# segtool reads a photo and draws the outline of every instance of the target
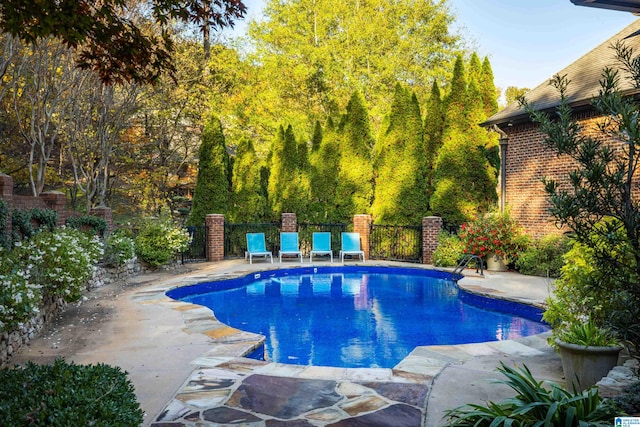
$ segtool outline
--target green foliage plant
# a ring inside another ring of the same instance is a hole
[[[135,258],[135,241],[124,232],[118,230],[111,234],[105,241],[104,260],[107,265],[112,265],[118,267],[124,265],[126,262]]]
[[[522,274],[556,278],[560,276],[560,272],[564,262],[564,254],[568,252],[570,243],[567,235],[549,234],[534,242],[518,255],[515,265],[517,270]]]
[[[454,267],[458,265],[458,263],[464,254],[464,244],[456,234],[452,234],[442,230],[437,237],[437,241],[438,245],[433,254],[433,265],[439,267]]]
[[[35,264],[33,279],[42,286],[42,290],[45,297],[59,296],[69,302],[78,300],[86,288],[86,283],[93,273],[95,265],[103,257],[103,243],[97,236],[91,236],[78,230],[70,228],[61,228],[51,232],[43,232],[39,233],[16,250],[33,257]]]
[[[582,321],[573,323],[561,331],[557,336],[558,339],[567,343],[585,346],[595,346],[600,347],[617,346],[619,342],[617,338],[613,335],[611,331],[602,328],[596,325],[590,318]]]
[[[605,270],[599,268],[592,248],[582,243],[575,243],[564,256],[564,262],[560,276],[553,284],[552,293],[546,301],[547,307],[542,318],[553,327],[552,343],[554,338],[560,338],[566,331],[575,325],[582,325],[588,320],[598,327],[605,330],[609,329],[616,333],[618,340],[633,339],[634,329],[624,329],[618,322],[634,324],[634,320],[629,318],[637,315],[637,308],[628,305],[632,298],[628,293],[627,284],[619,281],[617,277],[610,274]],[[628,246],[616,254],[618,262],[630,258],[630,247]],[[607,242],[616,237],[608,236],[606,240],[601,240],[602,246],[607,246]],[[603,225],[596,225],[595,230],[604,227]],[[598,232],[594,232],[594,236],[603,236]],[[618,231],[618,237],[623,238]]]
[[[490,401],[485,405],[469,404],[446,411],[446,426],[453,427],[507,427],[512,426],[524,427],[583,426],[600,427],[611,426],[613,419],[621,414],[620,409],[611,401],[600,397],[596,386],[577,393],[572,393],[553,383],[544,383],[535,379],[527,367],[511,368],[501,362],[497,370],[507,378],[496,381],[511,388],[517,393],[515,397],[496,402]]]
[[[103,218],[92,215],[83,215],[70,217],[66,220],[66,226],[72,228],[77,229],[81,231],[87,231],[93,234],[96,234],[100,236],[105,236],[107,229],[107,221]]]
[[[490,254],[495,254],[504,258],[509,262],[513,262],[526,245],[527,239],[523,238],[524,234],[520,226],[513,220],[508,212],[503,213],[493,212],[477,218],[475,220],[462,224],[459,234],[459,236],[464,246],[464,252],[470,254],[476,255],[483,258]]]
[[[136,235],[135,240],[136,253],[139,258],[148,263],[153,267],[158,267],[166,264],[177,254],[183,251],[188,247],[189,241],[189,234],[184,228],[175,226],[166,221],[161,220],[157,221],[149,220],[144,223],[142,227]]]
[[[51,231],[56,228],[58,216],[57,212],[51,209],[47,209],[33,208],[34,209],[26,210],[14,209],[12,212],[12,238],[14,242],[30,238],[43,229]]]
[[[635,381],[625,388],[621,394],[612,398],[615,404],[617,404],[622,410],[628,414],[640,414],[640,381]]]
[[[4,199],[0,198],[0,247],[9,248],[10,246],[10,240],[6,228],[8,223],[9,215],[9,210],[8,203]]]
[[[366,109],[362,95],[356,90],[352,95],[347,105],[346,112],[339,126],[341,137],[339,169],[335,203],[336,219],[340,222],[350,222],[355,214],[366,214],[370,212],[373,195],[373,185],[374,175],[371,156],[371,151],[374,144],[368,110]]]
[[[0,372],[0,417],[4,425],[17,427],[38,426],[110,426],[137,427],[143,423],[143,413],[136,398],[133,385],[127,377],[127,373],[117,367],[104,364],[88,365],[79,365],[66,362],[62,359],[57,359],[52,365],[40,365],[29,362],[22,368],[3,368]]]
[[[190,216],[187,221],[187,225],[203,225],[207,214],[223,214],[227,212],[230,187],[229,180],[231,171],[229,167],[230,163],[221,121],[216,116],[209,116],[205,124],[202,135],[202,142],[198,154],[199,161],[198,166],[198,171]]]
[[[10,250],[0,246],[0,333],[11,331],[38,313],[42,302],[42,286],[33,280],[33,271],[39,255],[18,249]],[[23,244],[18,242],[17,249]]]
[[[636,97],[623,95],[630,89],[622,87],[622,82],[629,82],[636,93],[640,88],[640,57],[621,40],[613,46],[617,61],[616,67],[603,69],[598,96],[590,104],[601,118],[594,128],[585,129],[573,113],[567,92],[570,82],[565,76],[555,75],[551,82],[559,94],[560,102],[553,116],[545,112],[538,111],[523,98],[521,102],[544,136],[544,145],[559,155],[570,159],[577,165],[569,175],[569,186],[562,185],[553,179],[543,179],[545,189],[551,203],[551,213],[559,224],[567,227],[583,248],[588,248],[593,262],[591,272],[579,286],[595,292],[605,288],[614,301],[611,305],[601,300],[595,300],[593,310],[602,304],[610,305],[610,317],[604,319],[606,325],[594,319],[599,326],[609,326],[630,345],[630,349],[637,355],[640,351],[640,228],[640,206],[637,202],[637,180],[640,155],[640,125],[637,119],[640,106]]]
[[[232,183],[232,189],[230,197],[229,210],[229,220],[233,222],[258,222],[265,218],[267,211],[267,201],[265,195],[261,190],[261,185],[260,172],[262,165],[257,156],[252,141],[247,138],[243,138],[239,143],[236,150],[235,160],[233,164]]]
[[[425,215],[428,209],[426,186],[427,166],[425,156],[424,139],[420,109],[415,95],[398,83],[396,87],[390,115],[381,135],[378,139],[374,149],[373,162],[375,173],[375,183],[374,196],[371,210],[375,224],[398,225],[418,224]]]

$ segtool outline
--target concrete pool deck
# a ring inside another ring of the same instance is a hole
[[[501,376],[495,370],[501,361],[511,366],[526,364],[538,380],[563,381],[560,359],[546,343],[546,334],[510,341],[450,346],[419,347],[392,369],[352,369],[300,366],[257,361],[242,357],[260,344],[260,337],[228,327],[216,321],[209,309],[168,299],[163,292],[172,288],[219,278],[232,277],[270,268],[296,268],[300,263],[271,264],[258,261],[252,266],[242,259],[214,263],[190,264],[187,272],[162,271],[130,278],[126,283],[112,284],[89,292],[83,301],[70,305],[64,313],[10,360],[11,365],[27,362],[48,363],[60,356],[76,363],[105,363],[119,366],[128,372],[143,410],[146,426],[218,426],[231,425],[258,426],[441,426],[444,411],[466,403],[481,403],[513,395],[506,386],[492,383]],[[548,295],[549,283],[546,279],[509,273],[489,273],[480,278],[471,269],[458,285],[473,292],[540,305]],[[406,266],[424,268],[428,266],[372,261],[364,265]],[[323,261],[313,265],[332,265]]]

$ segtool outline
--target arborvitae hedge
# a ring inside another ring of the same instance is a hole
[[[338,171],[340,160],[340,138],[333,122],[329,117],[324,133],[320,134],[317,127],[314,136],[312,147],[317,146],[318,148],[312,151],[310,155],[310,201],[308,209],[309,213],[309,220],[313,222],[337,222],[342,220],[336,216],[334,208],[336,195],[336,189],[338,185]],[[321,138],[317,137],[322,134]]]
[[[198,173],[191,212],[187,224],[192,225],[203,225],[206,214],[223,213],[227,212],[229,192],[229,157],[220,120],[212,115],[205,124],[203,131],[202,142],[199,153]]]
[[[266,196],[262,190],[261,177],[261,169],[263,166],[257,157],[253,144],[249,138],[243,138],[237,146],[235,160],[233,163],[232,186],[229,208],[229,220],[233,222],[259,222],[265,219],[267,212],[267,203]]]
[[[284,211],[297,213],[298,219],[304,221],[309,198],[308,160],[308,156],[306,143],[297,142],[290,124],[285,131],[281,125],[271,153],[271,166],[269,182],[269,197],[273,216],[278,219]]]
[[[480,212],[486,212],[496,202],[495,189],[495,180],[491,179],[492,173],[491,167],[479,147],[466,135],[462,133],[455,133],[449,137],[439,152],[436,164],[436,187],[430,202],[434,213],[441,216],[446,223],[460,224],[473,218]]]
[[[358,92],[354,92],[347,106],[346,112],[338,129],[342,135],[340,165],[339,169],[338,186],[336,190],[336,217],[345,222],[351,221],[354,214],[365,214],[370,212],[370,207],[373,195],[373,169],[371,159],[371,149],[375,143],[371,134],[369,118],[362,96]]]
[[[391,109],[386,128],[378,140],[374,152],[374,168],[376,176],[376,182],[372,212],[375,223],[402,225],[418,223],[426,215],[428,203],[426,190],[426,170],[425,153],[421,115],[417,99],[399,84],[397,84]]]
[[[444,124],[444,108],[439,86],[435,81],[432,86],[431,94],[426,104],[425,110],[424,129],[425,161],[427,166],[426,189],[427,197],[430,198],[434,190],[434,180],[435,174],[436,158],[438,151],[442,145],[442,136]]]

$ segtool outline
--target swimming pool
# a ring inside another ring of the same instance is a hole
[[[266,359],[277,362],[304,365],[346,367],[394,367],[417,346],[434,345],[450,345],[512,339],[545,332],[549,327],[540,322],[542,310],[526,305],[478,296],[461,290],[450,280],[450,273],[412,268],[345,266],[341,267],[313,267],[266,271],[235,279],[204,283],[172,290],[166,294],[172,298],[209,307],[219,321],[236,328],[264,335],[266,339],[264,351]]]

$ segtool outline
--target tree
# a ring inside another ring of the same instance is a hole
[[[341,220],[335,217],[336,191],[338,184],[338,179],[340,159],[340,137],[334,124],[332,119],[329,118],[322,133],[317,126],[314,135],[312,147],[317,146],[317,148],[310,153],[310,201],[308,209],[310,221],[319,222],[337,222]]]
[[[513,86],[508,86],[505,91],[505,98],[507,105],[517,101],[525,95],[531,89],[527,88],[520,88]]]
[[[298,214],[301,220],[304,220],[305,208],[308,202],[309,192],[309,186],[307,168],[307,152],[306,144],[297,142],[291,124],[285,129],[282,125],[272,146],[270,174],[268,187],[272,214],[277,218],[286,212],[293,212]]]
[[[442,145],[443,130],[445,117],[443,109],[444,107],[441,97],[441,93],[438,84],[434,80],[430,95],[425,105],[424,130],[425,160],[427,168],[426,187],[427,196],[430,199],[434,189],[434,180],[436,164],[436,157],[439,150]]]
[[[67,139],[65,143],[72,169],[75,186],[80,189],[84,197],[85,212],[89,212],[94,206],[106,206],[106,199],[112,172],[111,165],[114,159],[114,151],[119,148],[121,132],[128,126],[135,110],[139,89],[138,85],[106,86],[92,73],[85,73],[86,75],[76,93],[76,97],[72,103],[68,119],[62,124]]]
[[[164,71],[175,72],[172,57],[174,42],[168,29],[175,19],[199,26],[203,33],[210,28],[222,29],[233,25],[235,19],[243,17],[246,9],[241,0],[152,0],[148,14],[153,24],[157,26],[156,30],[149,32],[147,23],[134,21],[128,14],[129,10],[129,0],[106,0],[98,2],[87,0],[60,0],[56,1],[26,0],[0,0],[0,29],[30,44],[52,36],[57,37],[67,47],[77,50],[77,65],[82,69],[93,69],[105,84],[127,82],[154,83]]]
[[[239,143],[236,150],[235,161],[233,162],[232,185],[229,208],[229,220],[233,222],[257,222],[265,219],[267,205],[265,196],[261,190],[260,172],[262,167],[261,163],[257,157],[252,143],[250,139],[244,137]]]
[[[428,208],[425,152],[421,113],[416,97],[398,83],[395,90],[394,99],[386,128],[378,139],[374,150],[373,163],[376,176],[373,204],[371,210],[375,223],[397,225],[418,224],[426,214]]]
[[[203,130],[202,143],[198,155],[199,159],[198,172],[192,207],[188,221],[188,225],[202,225],[207,214],[222,213],[227,213],[229,193],[229,159],[221,122],[218,118],[212,115],[208,119]]]
[[[476,65],[470,66],[471,70],[476,70],[476,74],[467,77],[463,60],[461,56],[456,61],[449,93],[445,99],[445,123],[443,133],[443,143],[437,155],[434,183],[435,188],[429,203],[434,213],[442,216],[446,223],[458,224],[471,219],[480,212],[487,211],[497,199],[496,188],[496,169],[488,162],[487,155],[488,138],[485,130],[478,125],[486,119],[485,106],[479,84],[481,76],[477,74],[479,61],[473,61]]]
[[[48,165],[54,152],[59,150],[59,140],[60,132],[69,114],[69,108],[75,98],[75,93],[86,73],[74,68],[71,61],[71,51],[54,39],[50,38],[22,49],[19,55],[10,66],[11,75],[6,77],[9,81],[11,97],[11,107],[20,135],[29,147],[28,162],[29,179],[32,195],[37,196],[45,189]]]
[[[340,159],[335,204],[336,216],[342,222],[350,222],[355,214],[364,214],[369,213],[373,195],[373,170],[371,160],[371,150],[375,141],[371,135],[369,117],[361,95],[357,91],[352,94],[345,113],[339,126],[339,131],[341,135],[340,150]]]
[[[623,78],[631,83],[635,92],[640,91],[640,57],[622,42],[618,42],[614,47],[619,65],[618,69],[606,68],[603,72],[599,94],[592,102],[592,106],[602,118],[596,129],[587,129],[576,119],[565,93],[570,82],[565,76],[555,75],[551,83],[559,92],[560,102],[553,116],[535,109],[523,98],[521,102],[545,137],[544,145],[558,154],[570,158],[577,166],[569,175],[569,185],[562,185],[554,179],[545,178],[543,182],[551,204],[551,213],[560,225],[568,227],[574,239],[592,252],[594,272],[582,286],[591,287],[595,291],[609,290],[614,301],[608,301],[608,307],[618,307],[603,317],[608,325],[613,327],[620,336],[633,344],[636,352],[640,351],[640,265],[640,206],[638,202],[638,166],[640,159],[640,126],[637,119],[640,107],[635,95],[625,96],[621,87]]]
[[[260,64],[264,79],[270,82],[270,90],[257,93],[258,97],[268,97],[273,106],[274,121],[286,120],[297,128],[339,113],[342,106],[354,91],[359,91],[370,106],[371,127],[377,130],[382,118],[388,111],[394,87],[397,81],[409,86],[421,99],[428,92],[431,81],[449,75],[453,56],[459,48],[460,38],[448,30],[453,19],[445,3],[428,1],[416,2],[407,0],[395,1],[377,0],[365,2],[339,2],[328,0],[272,1],[266,3],[263,20],[250,23],[249,36],[256,53],[251,58],[254,63]]]

